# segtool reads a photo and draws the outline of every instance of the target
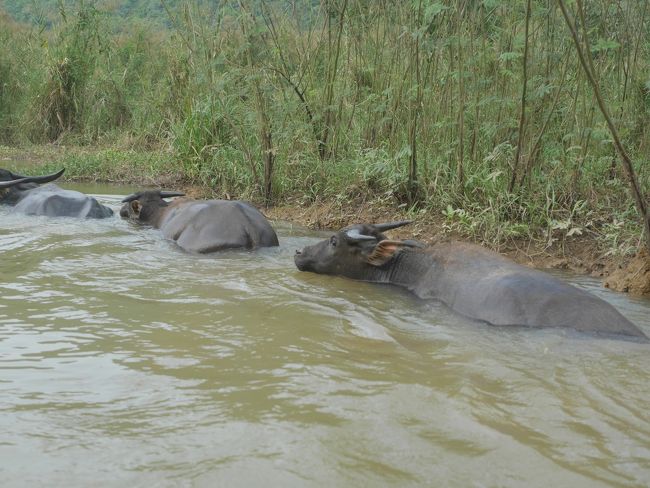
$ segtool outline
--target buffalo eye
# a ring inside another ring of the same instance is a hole
[[[337,245],[337,237],[335,236],[331,236],[330,241],[330,245],[336,247]]]

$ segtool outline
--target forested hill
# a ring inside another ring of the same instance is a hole
[[[201,10],[204,14],[209,16],[214,15],[226,5],[230,5],[234,10],[238,9],[238,3],[219,0],[74,0],[0,0],[0,14],[3,10],[14,20],[21,23],[41,25],[49,29],[61,20],[61,12],[69,13],[78,11],[82,4],[95,7],[98,11],[106,14],[117,21],[139,22],[165,28],[173,27],[169,16],[179,13],[185,4],[191,4],[192,8]],[[280,10],[288,8],[293,10],[298,9],[304,12],[318,6],[319,0],[304,1],[289,6],[284,0],[266,0],[266,5],[275,5]],[[254,7],[261,5],[261,0],[255,0],[248,2]],[[121,26],[119,22],[115,26]]]
[[[113,15],[118,18],[133,20],[139,20],[161,26],[169,26],[170,22],[165,6],[172,11],[176,11],[182,4],[184,0],[164,0],[164,6],[161,0],[87,0],[83,3],[94,5],[99,10]],[[62,5],[64,10],[75,11],[81,0],[0,0],[0,10],[4,10],[10,17],[19,22],[34,24],[41,24],[49,28],[60,19]],[[193,3],[205,4],[206,7],[220,3],[215,1],[198,0]]]

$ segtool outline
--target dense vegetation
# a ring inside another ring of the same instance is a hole
[[[0,140],[7,145],[53,142],[109,148],[110,156],[72,165],[72,172],[101,177],[122,150],[127,159],[135,153],[161,153],[159,165],[140,156],[151,170],[171,170],[188,182],[206,184],[225,192],[271,203],[291,198],[306,202],[327,198],[345,201],[373,198],[405,207],[409,211],[443,213],[448,225],[485,240],[500,240],[510,236],[528,236],[551,241],[589,232],[623,252],[637,248],[643,230],[605,121],[597,105],[556,0],[377,1],[371,0],[175,2],[133,2],[58,2],[58,13],[25,25],[0,12]],[[581,38],[589,40],[594,74],[646,195],[650,186],[650,9],[648,0],[585,1],[583,16],[571,2]],[[145,12],[149,5],[165,18],[159,22],[124,21],[124,9]],[[11,0],[4,0],[5,10],[15,13]]]

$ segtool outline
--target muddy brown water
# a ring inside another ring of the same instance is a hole
[[[295,249],[316,242],[322,235],[276,221],[281,247],[257,252],[228,252],[207,257],[185,254],[153,230],[134,227],[118,218],[96,221],[22,216],[0,207],[0,487],[47,486],[230,486],[326,487],[337,486],[509,486],[548,487],[648,486],[650,479],[650,346],[553,330],[498,329],[464,320],[439,304],[421,301],[397,289],[296,271],[292,261]],[[650,335],[650,303],[606,290],[589,277],[560,276],[605,298]],[[134,188],[97,186],[90,189],[105,203],[117,209],[120,196]]]

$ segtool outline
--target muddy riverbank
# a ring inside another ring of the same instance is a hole
[[[306,199],[303,195],[283,199],[273,206],[260,209],[271,219],[292,222],[314,230],[331,230],[355,223],[413,219],[413,225],[394,231],[393,236],[414,238],[429,244],[446,239],[469,240],[482,244],[510,257],[521,264],[544,269],[563,269],[600,279],[605,287],[639,296],[650,296],[650,256],[640,251],[641,239],[622,250],[605,241],[597,233],[589,229],[568,236],[566,230],[560,229],[534,239],[518,237],[506,237],[496,240],[469,234],[449,220],[448,216],[430,209],[412,210],[390,198],[365,196],[350,200],[334,199]],[[121,152],[115,158],[115,164],[99,163],[77,166],[66,172],[62,181],[75,182],[117,183],[134,187],[157,187],[185,191],[189,196],[197,198],[240,198],[221,191],[213,186],[188,182],[179,176],[169,155],[162,153],[134,153],[134,161],[130,161]],[[10,167],[34,171],[53,162],[67,167],[70,161],[90,160],[96,156],[92,149],[70,148],[52,145],[28,148],[0,147],[0,167]]]

